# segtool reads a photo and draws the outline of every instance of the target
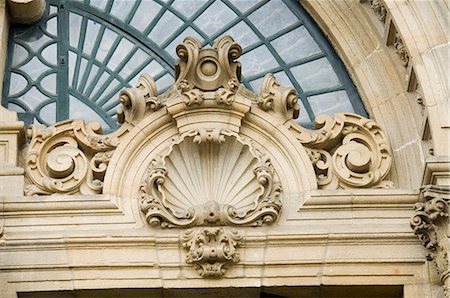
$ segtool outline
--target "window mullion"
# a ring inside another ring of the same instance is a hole
[[[56,121],[61,121],[69,118],[69,106],[68,83],[68,58],[69,36],[68,27],[69,29],[69,21],[68,12],[65,1],[63,1],[59,4],[58,9],[57,32],[59,41],[57,48],[58,57],[57,58],[58,67],[57,76],[57,93],[58,99],[56,102]]]

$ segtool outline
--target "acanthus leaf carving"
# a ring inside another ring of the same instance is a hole
[[[221,227],[204,227],[186,230],[181,236],[181,242],[183,246],[188,252],[186,258],[186,263],[190,264],[194,264],[195,268],[202,277],[219,277],[223,275],[230,264],[239,262],[239,254],[237,251],[237,247],[242,237],[237,231]]]
[[[339,113],[333,118],[321,114],[316,120],[316,130],[310,130],[293,124],[290,128],[297,138],[306,148],[315,169],[319,188],[327,189],[368,187],[389,188],[393,187],[393,183],[387,179],[392,163],[392,154],[387,139],[379,126],[373,121],[352,113]]]
[[[444,186],[427,185],[422,188],[421,197],[421,202],[415,204],[415,212],[411,219],[410,224],[412,229],[423,245],[428,251],[427,259],[434,262],[438,273],[440,275],[443,288],[446,295],[450,295],[450,266],[448,257],[448,253],[450,248],[448,235],[450,194],[450,187]]]
[[[259,226],[265,223],[271,223],[277,219],[281,206],[281,186],[276,173],[269,159],[258,150],[254,149],[252,144],[231,131],[223,130],[197,130],[186,133],[176,140],[156,158],[151,163],[141,185],[141,208],[149,224],[165,227],[188,227],[213,224],[220,225],[234,225]]]

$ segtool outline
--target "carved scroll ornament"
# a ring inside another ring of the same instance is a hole
[[[316,118],[316,130],[311,130],[298,126],[291,126],[291,130],[300,142],[304,145],[314,167],[319,188],[327,189],[346,188],[393,188],[393,183],[387,179],[392,163],[392,154],[386,137],[381,129],[374,121],[352,113],[338,113],[332,118],[323,114]]]
[[[231,131],[221,130],[199,130],[186,133],[173,141],[171,145],[152,161],[140,188],[141,208],[149,224],[172,228],[177,227],[181,228],[205,225],[224,225],[257,226],[275,221],[278,217],[281,206],[281,187],[276,173],[268,158],[258,150],[254,148],[252,144]]]
[[[156,95],[156,85],[151,77],[144,74],[139,79],[136,88],[125,88],[120,94],[120,99],[122,106],[118,108],[117,113],[119,121],[122,125],[119,129],[109,135],[101,135],[102,129],[100,124],[95,122],[86,124],[81,120],[68,120],[57,123],[49,127],[32,125],[28,131],[28,136],[31,141],[26,153],[26,173],[28,184],[25,189],[25,195],[72,194],[97,194],[102,192],[104,177],[110,160],[121,139],[127,134],[129,130],[141,120],[146,113],[155,111],[161,107],[160,103]]]

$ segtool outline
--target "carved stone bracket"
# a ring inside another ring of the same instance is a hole
[[[141,208],[149,224],[172,228],[177,227],[181,228],[205,225],[224,225],[257,226],[275,221],[278,217],[281,206],[281,187],[276,173],[269,159],[250,143],[232,131],[218,130],[197,130],[186,133],[174,140],[170,146],[162,152],[152,161],[142,182],[140,190]]]
[[[316,118],[316,130],[309,130],[299,126],[291,126],[291,130],[305,147],[313,165],[316,173],[319,188],[328,189],[370,187],[388,188],[393,187],[393,183],[387,179],[392,163],[392,154],[386,137],[380,127],[373,121],[352,113],[338,113],[332,118],[323,114]]]
[[[181,237],[182,246],[188,251],[185,263],[192,264],[202,277],[219,277],[223,275],[230,264],[239,262],[239,254],[236,249],[242,237],[237,231],[221,227],[205,227],[199,228],[190,229],[184,232]]]
[[[429,253],[426,258],[430,261],[433,261],[441,278],[442,285],[447,296],[450,294],[450,269],[448,256],[449,248],[449,236],[448,232],[449,218],[450,186],[439,186],[429,185],[422,188],[421,197],[423,202],[417,203],[415,207],[415,213],[411,220],[411,228],[412,228],[424,247],[428,249]]]

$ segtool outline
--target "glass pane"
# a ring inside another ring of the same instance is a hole
[[[200,34],[190,27],[189,27],[185,30],[174,39],[165,49],[172,57],[177,58],[177,56],[175,50],[177,45],[181,43],[184,39],[185,37],[190,36],[196,37],[200,42],[203,42],[203,38],[200,35]]]
[[[146,0],[142,1],[130,23],[131,25],[140,31],[143,32],[147,27],[153,20],[156,15],[159,11],[161,7],[160,5],[156,3],[152,0]]]
[[[283,2],[279,1],[270,1],[258,9],[247,18],[254,23],[254,24],[263,35],[267,37],[297,22],[299,22],[297,18],[286,6]]]
[[[90,0],[90,5],[102,11],[104,11],[108,2],[107,0]]]
[[[278,66],[278,64],[273,56],[265,46],[261,46],[243,55],[240,59],[240,61],[243,67],[242,71],[244,76],[250,76],[261,73],[267,73],[269,69]]]
[[[46,47],[45,47],[41,53],[42,57],[45,59],[48,64],[51,64],[55,66],[57,65],[57,44],[55,43],[53,43]]]
[[[125,21],[128,16],[134,5],[134,1],[115,0],[111,9],[111,10],[110,14],[122,21]]]
[[[272,45],[280,56],[284,59],[285,62],[289,63],[321,52],[320,49],[304,26],[302,26],[278,38],[271,42]]]
[[[209,36],[215,33],[222,28],[231,21],[236,18],[236,14],[230,9],[226,5],[219,1],[215,2],[195,20],[195,24]]]
[[[76,48],[79,46],[78,45],[80,34],[82,17],[78,14],[70,13],[69,16],[69,42],[72,47]]]
[[[120,75],[128,80],[128,76],[133,72],[142,67],[143,67],[143,63],[145,63],[149,58],[148,54],[147,54],[139,48],[128,61],[123,68],[120,73]]]
[[[302,125],[306,125],[310,123],[311,121],[311,120],[304,106],[303,102],[299,99],[298,102],[300,106],[300,112],[299,116],[296,120],[296,122],[302,124]]]
[[[54,103],[50,103],[41,108],[39,112],[39,115],[42,119],[43,120],[50,124],[56,122],[56,103],[52,102]]]
[[[259,41],[259,39],[256,35],[252,30],[245,22],[241,21],[233,27],[228,30],[224,35],[228,35],[232,36],[235,41],[240,44],[243,49]]]
[[[45,25],[45,28],[47,32],[55,36],[57,36],[57,17],[52,17],[54,18],[50,18]]]
[[[229,0],[232,4],[238,8],[241,12],[245,12],[246,11],[260,1],[261,0]]]
[[[29,62],[19,68],[21,70],[27,75],[34,81],[36,81],[39,76],[43,73],[48,70],[50,70],[50,68],[41,62],[37,57],[33,57]]]
[[[56,81],[57,77],[56,73],[51,73],[42,79],[40,83],[41,87],[51,94],[56,95]]]
[[[308,100],[313,111],[315,115],[323,114],[332,115],[339,112],[355,112],[352,106],[345,90],[342,91],[338,91],[309,97]]]
[[[12,67],[16,67],[23,63],[28,57],[29,55],[28,51],[22,46],[18,44],[16,44],[14,45],[13,54]]]
[[[291,69],[292,72],[299,83],[301,88],[305,91],[318,90],[325,88],[330,88],[340,86],[340,81],[330,64],[326,58],[321,58],[321,59],[297,66]]]
[[[108,68],[112,69],[110,70],[115,70],[120,64],[124,62],[124,58],[130,53],[134,46],[130,41],[124,38],[122,38],[122,39],[117,47],[114,51],[114,53],[111,58],[107,64]]]
[[[18,98],[16,98],[26,104],[31,110],[33,110],[41,103],[48,99],[48,97],[41,93],[36,87],[32,87],[28,92]]]
[[[103,126],[101,127],[106,128],[110,127],[106,123],[96,112],[76,98],[72,96],[70,96],[69,103],[69,117],[72,119],[82,119],[87,122],[98,122]]]
[[[160,45],[175,32],[177,28],[183,24],[183,21],[177,17],[170,11],[166,11],[151,32],[148,37],[153,41]]]
[[[99,32],[101,25],[93,21],[89,20],[87,24],[86,33],[85,31],[86,36],[84,42],[83,52],[84,52],[89,55],[91,55],[92,50],[94,46],[96,43],[97,36]]]
[[[99,48],[96,54],[96,59],[101,62],[103,62],[110,52],[114,52],[114,43],[120,38],[117,33],[114,32],[106,28],[103,34],[102,39],[100,43]]]
[[[18,93],[22,91],[27,87],[28,83],[28,82],[22,75],[14,73],[11,73],[10,81],[10,85],[9,94],[13,96]]]
[[[189,18],[196,12],[206,3],[206,0],[175,0],[171,6],[186,17]]]
[[[175,80],[173,79],[175,78],[170,75],[171,74],[167,74],[165,75],[155,82],[157,86],[158,91],[161,91],[166,88],[173,84],[174,84]]]

